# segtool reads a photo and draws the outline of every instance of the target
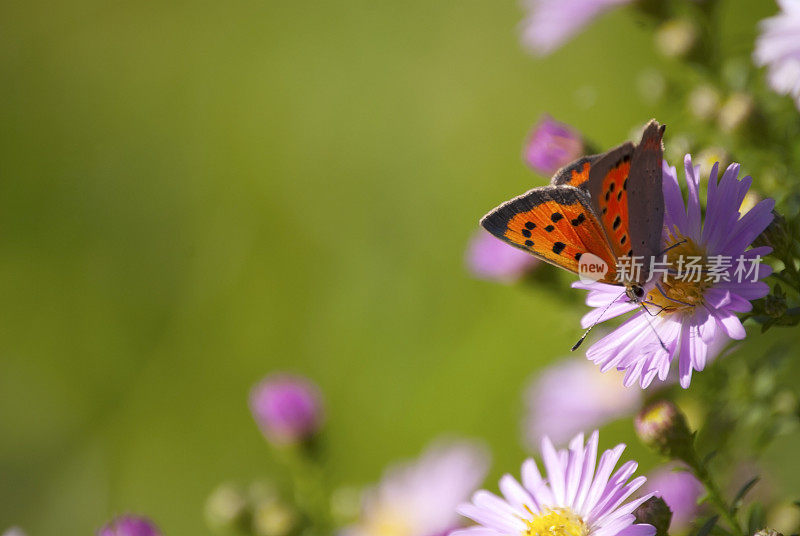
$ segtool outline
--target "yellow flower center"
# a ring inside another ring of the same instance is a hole
[[[576,514],[569,509],[560,507],[544,510],[536,514],[526,507],[533,517],[530,519],[523,519],[527,526],[523,536],[588,536],[589,530],[585,522]]]
[[[699,246],[691,239],[678,234],[671,233],[666,247],[670,249],[666,253],[667,261],[670,272],[662,277],[660,283],[663,294],[658,288],[654,288],[648,295],[646,300],[662,308],[662,313],[671,313],[690,310],[703,303],[705,291],[713,284],[707,280],[708,273],[706,268],[708,264],[705,250]],[[655,259],[660,262],[664,259]]]

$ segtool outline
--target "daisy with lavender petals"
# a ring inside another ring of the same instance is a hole
[[[597,464],[598,436],[596,430],[585,445],[583,434],[579,434],[571,442],[568,450],[556,450],[546,437],[542,442],[542,457],[548,475],[543,478],[533,460],[529,459],[522,465],[522,484],[508,474],[499,481],[502,498],[482,489],[473,495],[472,502],[461,505],[458,512],[476,522],[478,526],[455,532],[452,536],[534,536],[546,534],[550,536],[653,536],[656,530],[652,525],[635,524],[633,511],[651,496],[647,495],[629,502],[624,502],[647,480],[640,476],[628,482],[638,466],[634,461],[627,462],[611,475],[626,445],[622,444],[604,452]]]
[[[768,66],[768,80],[772,88],[778,93],[791,96],[800,109],[800,0],[777,0],[782,10],[777,16],[761,21],[761,34],[757,40],[753,57],[756,64],[760,66]]]
[[[395,467],[389,470],[380,485],[366,494],[361,517],[357,525],[345,529],[341,536],[446,536],[463,524],[456,511],[457,505],[466,500],[481,484],[488,468],[488,456],[480,446],[472,443],[462,442],[447,444],[438,444],[428,450],[418,461]]]
[[[672,362],[677,359],[679,380],[682,387],[688,388],[693,370],[700,371],[722,348],[722,343],[731,339],[742,340],[747,333],[736,314],[751,311],[751,301],[766,296],[770,288],[761,280],[771,273],[771,268],[759,260],[772,250],[768,247],[748,248],[772,221],[773,199],[762,200],[743,215],[739,212],[753,180],[748,176],[738,180],[739,164],[732,164],[717,181],[718,164],[711,170],[705,219],[701,217],[699,166],[692,166],[691,157],[687,155],[684,164],[689,197],[684,203],[675,168],[664,164],[663,173],[665,239],[663,243],[668,266],[674,269],[692,257],[701,259],[700,267],[714,266],[714,270],[703,269],[699,276],[686,270],[684,276],[667,274],[661,282],[661,290],[651,288],[646,299],[659,313],[654,316],[640,309],[617,329],[593,345],[586,356],[604,371],[616,369],[625,371],[624,385],[629,386],[637,382],[645,389],[657,376],[662,382],[667,379]],[[587,304],[596,308],[581,319],[584,326],[637,310],[637,304],[629,302],[617,287],[605,284],[576,282],[572,287],[588,289]]]
[[[539,55],[546,55],[562,45],[589,23],[604,12],[618,6],[629,3],[633,0],[526,0],[525,6],[530,13],[523,23],[523,44],[533,52]]]

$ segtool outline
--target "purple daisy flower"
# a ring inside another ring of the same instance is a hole
[[[602,13],[620,5],[629,3],[633,0],[526,0],[525,5],[529,13],[523,23],[522,41],[527,48],[538,55],[546,55],[562,45],[585,26]]]
[[[692,474],[684,470],[678,470],[673,466],[664,466],[649,474],[645,491],[650,491],[654,495],[663,499],[672,511],[672,518],[670,526],[671,531],[680,532],[689,527],[690,523],[696,518],[701,508],[697,501],[704,492],[704,487]]]
[[[276,374],[263,379],[250,393],[250,406],[253,416],[266,438],[276,444],[283,445],[298,443],[310,438],[319,430],[323,419],[321,396],[317,387],[306,378],[287,374]]]
[[[800,0],[777,0],[782,12],[761,22],[761,33],[756,42],[756,46],[753,57],[756,64],[760,66],[768,66],[768,80],[772,88],[778,93],[791,95],[800,109]]]
[[[96,536],[161,536],[161,533],[152,521],[145,517],[129,515],[117,517],[98,531]]]
[[[585,153],[583,139],[576,131],[566,124],[557,121],[548,115],[544,115],[530,133],[524,147],[523,157],[526,163],[535,171],[548,177],[552,175],[562,167],[581,157]]]
[[[388,534],[399,536],[444,536],[462,525],[461,520],[456,511],[457,506],[468,498],[482,482],[488,469],[488,456],[481,446],[467,442],[434,445],[426,451],[419,460],[390,468],[379,485],[366,493],[361,517],[358,523],[342,532],[342,536],[372,536],[376,534]]]
[[[715,264],[715,274],[705,269],[696,277],[687,271],[685,277],[671,276],[660,281],[664,294],[655,288],[649,291],[646,301],[659,309],[655,316],[640,309],[618,328],[594,344],[587,352],[586,357],[606,371],[614,368],[626,371],[624,385],[629,386],[637,382],[645,389],[657,376],[662,382],[667,379],[672,361],[678,359],[678,374],[681,387],[689,387],[693,370],[703,370],[707,362],[717,356],[729,339],[742,340],[747,333],[736,314],[751,311],[751,301],[768,295],[769,286],[761,280],[771,274],[771,267],[758,261],[772,250],[768,247],[748,248],[772,221],[773,199],[762,200],[743,215],[739,212],[752,181],[749,175],[738,181],[739,164],[731,164],[717,182],[718,165],[714,165],[710,173],[706,214],[703,222],[699,194],[699,166],[693,166],[688,154],[684,160],[689,199],[685,205],[678,181],[676,169],[664,163],[663,173],[665,238],[664,247],[669,266],[680,266],[683,258],[700,257],[704,266]],[[575,282],[572,287],[590,289],[586,302],[595,309],[583,317],[582,324],[587,327],[595,322],[628,313],[638,308],[615,286],[598,283]],[[730,266],[726,266],[725,259],[730,259]]]
[[[479,229],[472,238],[467,249],[466,260],[467,268],[477,278],[506,283],[515,282],[538,265],[540,261],[531,255],[498,239],[483,229]]]
[[[594,365],[584,359],[573,357],[562,361],[542,371],[532,383],[525,394],[527,410],[524,426],[524,432],[528,445],[536,447],[546,435],[557,445],[564,444],[577,433],[598,428],[615,419],[632,414],[640,407],[642,399],[641,391],[628,389],[622,386],[620,378],[600,373]],[[581,392],[581,396],[573,395]]]
[[[642,475],[628,482],[638,467],[635,461],[626,462],[612,475],[614,469],[625,447],[623,443],[604,452],[597,464],[598,434],[596,430],[584,446],[584,434],[577,435],[571,442],[568,450],[556,450],[547,437],[542,442],[542,457],[548,476],[543,479],[533,459],[526,460],[522,467],[522,485],[510,475],[504,475],[499,484],[503,498],[484,490],[474,493],[471,503],[462,504],[458,509],[461,514],[477,522],[478,526],[455,532],[452,536],[502,536],[538,534],[550,534],[554,536],[653,536],[656,530],[652,525],[635,524],[633,511],[651,495],[625,502],[646,480]]]

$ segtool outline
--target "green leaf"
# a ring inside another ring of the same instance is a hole
[[[698,531],[695,536],[708,536],[716,524],[719,517],[718,515],[714,515],[705,522]]]
[[[748,534],[753,534],[764,527],[766,522],[765,519],[765,513],[763,505],[760,503],[754,503],[750,509],[748,517]]]
[[[732,502],[731,513],[735,513],[737,509],[741,506],[741,503],[745,496],[752,487],[759,481],[760,477],[756,476],[743,485],[738,492]]]
[[[702,461],[702,465],[706,466],[718,453],[720,451],[716,450],[713,450],[707,454],[703,459]]]

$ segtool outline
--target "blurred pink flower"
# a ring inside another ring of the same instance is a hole
[[[543,439],[541,454],[547,474],[544,479],[533,459],[526,460],[522,467],[522,484],[509,474],[501,478],[499,485],[502,498],[482,489],[473,495],[471,503],[462,504],[458,509],[461,514],[475,521],[479,525],[455,532],[453,536],[493,536],[555,534],[582,536],[653,536],[656,531],[652,525],[636,524],[633,513],[638,506],[648,499],[649,494],[629,502],[625,502],[647,479],[641,476],[629,481],[639,465],[634,461],[625,462],[615,473],[614,469],[625,447],[623,443],[603,453],[598,464],[597,457],[599,433],[595,431],[584,446],[584,434],[577,435],[570,443],[569,449],[557,451],[547,438]]]
[[[389,468],[379,485],[366,493],[361,517],[357,524],[345,530],[342,536],[374,536],[378,534],[390,534],[394,536],[443,536],[462,525],[462,520],[456,512],[457,505],[466,500],[482,483],[488,468],[488,454],[477,444],[466,442],[433,445],[418,460]]]
[[[598,428],[609,422],[636,412],[642,401],[641,390],[624,388],[621,381],[621,374],[603,374],[590,362],[585,359],[576,357],[563,360],[542,371],[527,389],[525,396],[527,411],[524,423],[524,432],[527,443],[535,448],[546,435],[557,445],[563,444],[578,433]]]
[[[250,395],[250,408],[256,422],[267,439],[276,444],[283,445],[296,443],[310,438],[319,430],[323,419],[322,398],[316,385],[304,377],[286,374],[276,374],[267,377],[254,387]]]
[[[518,280],[540,263],[537,258],[498,239],[483,229],[479,229],[474,235],[469,243],[466,256],[466,263],[470,272],[477,278],[507,283],[514,282]]]
[[[557,121],[548,115],[544,115],[530,133],[524,147],[524,160],[533,170],[545,176],[550,177],[562,167],[577,159],[584,154],[584,146],[581,136],[573,129],[567,125]]]
[[[800,110],[800,0],[777,0],[782,10],[778,15],[765,20],[760,23],[761,33],[757,40],[753,57],[756,64],[768,67],[768,80],[772,88],[778,93],[791,95]]]
[[[152,521],[145,517],[141,516],[126,515],[116,518],[102,528],[97,532],[97,536],[161,536],[161,533]]]
[[[562,45],[602,13],[615,7],[632,2],[632,0],[526,0],[524,4],[529,14],[524,21],[522,39],[524,46],[537,55],[546,55]]]
[[[697,501],[704,491],[703,485],[690,473],[684,470],[676,470],[675,466],[669,465],[657,469],[650,473],[644,491],[651,493],[655,496],[660,497],[666,502],[672,512],[672,520],[670,526],[671,531],[680,532],[689,527],[700,511]]]

